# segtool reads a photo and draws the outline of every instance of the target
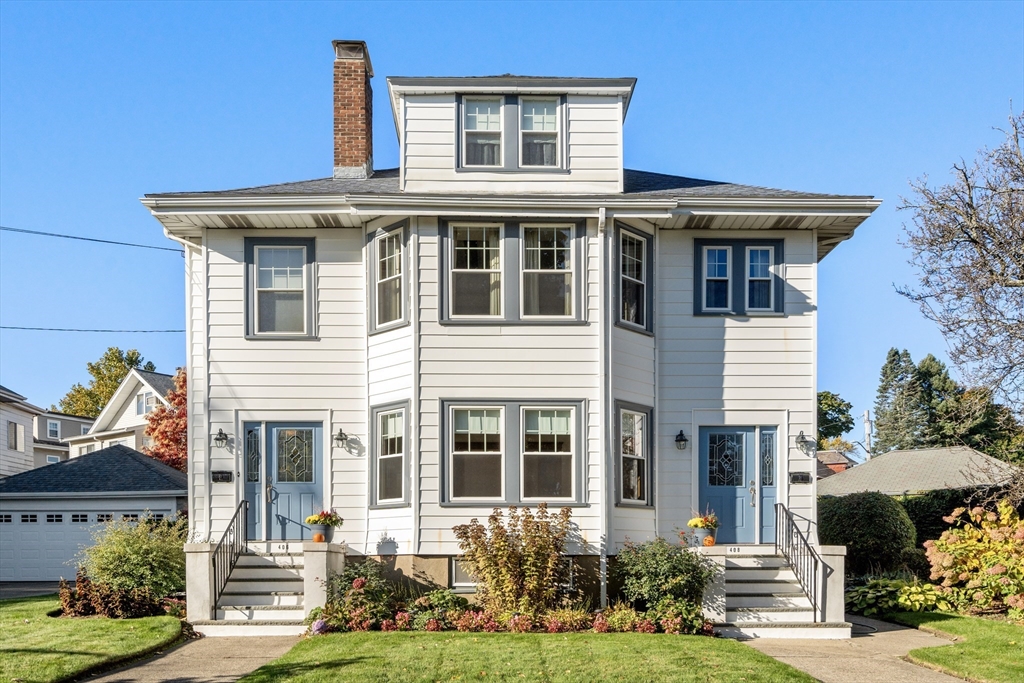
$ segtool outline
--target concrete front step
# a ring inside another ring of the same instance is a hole
[[[305,617],[305,609],[301,606],[257,605],[249,605],[245,606],[223,606],[217,609],[215,617],[216,621],[257,621],[264,622],[268,621],[279,622],[283,620],[295,620],[302,621]]]
[[[237,560],[236,567],[273,567],[302,568],[304,565],[304,556],[301,554],[278,554],[256,553],[242,553]]]
[[[233,571],[226,584],[224,593],[254,593],[258,594],[284,592],[304,592],[304,579],[299,577],[287,578],[236,578]]]
[[[247,548],[250,553],[274,555],[280,554],[303,555],[303,542],[299,541],[287,542],[255,542],[251,541],[247,543]]]
[[[766,567],[742,568],[734,568],[726,567],[725,572],[725,578],[726,582],[751,580],[768,581],[796,581],[797,579],[793,570],[786,566],[774,567],[770,566]]]
[[[298,636],[303,634],[307,628],[301,621],[289,620],[279,621],[230,621],[198,621],[192,622],[194,630],[208,637],[285,636]]]
[[[752,555],[744,556],[725,556],[725,570],[747,568],[788,568],[789,564],[785,558],[781,556],[771,555]]]
[[[726,594],[726,610],[746,607],[753,608],[796,607],[811,607],[810,601],[803,593],[780,593],[767,592],[763,593],[751,593],[739,595],[735,594]]]
[[[236,580],[259,579],[265,580],[286,579],[301,580],[304,575],[304,567],[293,568],[272,564],[261,566],[246,566],[236,565],[230,575],[229,580]]]
[[[798,581],[794,580],[776,580],[772,581],[754,580],[733,580],[726,575],[725,588],[726,596],[749,594],[771,593],[778,594],[787,594],[791,593],[802,594],[803,590]]]
[[[762,623],[742,623],[728,622],[715,625],[715,632],[724,637],[738,639],[752,639],[756,638],[773,639],[851,639],[851,624],[846,622],[824,623],[784,622]]]
[[[726,609],[726,622],[733,623],[766,623],[789,622],[814,623],[814,610],[809,607],[742,607],[734,609]]]
[[[265,605],[272,606],[304,606],[304,596],[302,592],[286,591],[275,591],[277,592],[254,593],[250,592],[232,593],[225,592],[221,594],[218,607],[227,607]]]

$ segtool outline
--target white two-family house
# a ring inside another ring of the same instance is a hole
[[[609,566],[625,541],[673,537],[698,510],[713,509],[721,520],[717,547],[705,550],[726,568],[721,600],[707,608],[726,633],[850,633],[842,621],[842,551],[818,547],[815,525],[817,265],[881,203],[872,197],[798,193],[623,168],[623,126],[635,85],[633,78],[465,77],[391,77],[386,82],[399,149],[399,168],[373,169],[371,62],[364,42],[334,41],[334,174],[322,179],[223,191],[150,194],[141,201],[185,251],[190,448],[188,508],[196,545],[190,548],[190,616],[209,613],[207,628],[268,619],[283,628],[310,609],[310,565],[340,546],[311,543],[305,515],[334,507],[346,521],[335,537],[350,555],[380,556],[404,576],[458,588],[466,584],[452,527],[510,506],[570,506],[580,541],[571,548],[579,578],[590,577],[603,600]],[[262,584],[253,577],[259,562],[291,567],[292,583]],[[224,539],[237,550],[214,571],[208,553]]]

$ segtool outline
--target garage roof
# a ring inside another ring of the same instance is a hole
[[[135,450],[122,445],[115,445],[88,454],[28,471],[0,480],[0,496],[20,494],[69,493],[134,493],[157,492],[185,495],[187,487],[187,479],[185,474]]]

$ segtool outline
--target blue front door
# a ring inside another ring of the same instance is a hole
[[[710,509],[719,517],[718,543],[730,544],[774,543],[774,506],[777,495],[776,429],[763,427],[701,427],[699,440],[700,512]]]
[[[267,423],[267,431],[269,459],[268,465],[271,487],[268,497],[269,507],[268,540],[310,540],[313,534],[304,521],[307,516],[322,509],[322,426],[318,423]]]

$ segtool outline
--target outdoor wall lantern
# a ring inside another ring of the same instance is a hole
[[[675,437],[675,444],[678,450],[685,450],[688,440],[684,433],[684,432],[681,428],[679,432]]]
[[[218,432],[214,438],[214,443],[217,447],[222,448],[226,447],[228,440],[228,436],[222,429],[218,429]]]
[[[796,439],[797,446],[806,454],[810,456],[814,455],[817,449],[817,443],[815,439],[805,435],[803,431],[800,431]]]
[[[349,437],[345,434],[342,428],[339,427],[338,433],[334,435],[333,439],[335,447],[341,448],[345,446]]]

